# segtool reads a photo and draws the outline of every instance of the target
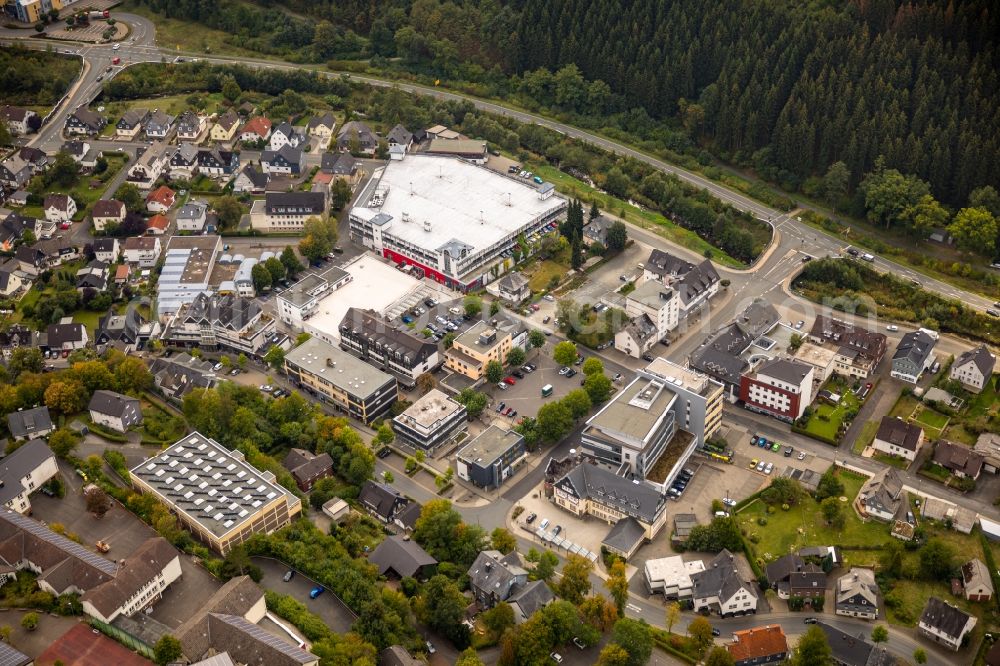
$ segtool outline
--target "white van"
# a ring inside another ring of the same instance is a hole
[[[461,308],[457,307],[452,307],[448,310],[450,314],[458,316],[463,314],[463,310]]]
[[[869,262],[873,262],[875,261],[875,257],[871,254],[867,253],[865,253],[861,255],[862,259]]]
[[[539,523],[539,527],[542,529],[546,529],[550,523],[549,519],[545,518]]]

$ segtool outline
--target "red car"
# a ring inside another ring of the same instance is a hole
[[[533,304],[532,303],[531,308],[534,311],[538,311],[540,308],[541,307],[537,304]]]
[[[503,381],[508,385],[512,385],[516,384],[516,380],[511,376],[507,376]]]

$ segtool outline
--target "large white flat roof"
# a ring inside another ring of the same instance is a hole
[[[305,329],[313,329],[331,341],[339,341],[339,325],[349,308],[354,307],[374,310],[381,313],[406,294],[420,285],[419,281],[373,255],[365,254],[355,261],[342,268],[352,276],[352,280],[339,289],[331,292],[318,303],[316,311],[305,323]]]
[[[652,581],[664,581],[668,586],[679,585],[686,587],[691,585],[690,576],[694,574],[706,570],[701,560],[684,561],[680,555],[648,560],[645,565],[646,576]]]
[[[528,225],[534,219],[560,207],[563,202],[560,198],[539,199],[536,187],[456,158],[415,155],[409,155],[403,160],[390,162],[386,167],[375,191],[384,193],[384,201],[379,211],[392,216],[390,234],[419,247],[435,250],[455,238],[473,247],[470,253],[475,254]],[[424,221],[430,222],[430,231],[425,230]],[[404,212],[411,222],[403,222]],[[360,207],[366,207],[369,201],[362,201]]]

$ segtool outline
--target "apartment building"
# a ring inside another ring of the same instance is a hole
[[[486,367],[491,360],[503,363],[513,344],[510,332],[504,332],[481,320],[455,338],[453,346],[445,352],[445,367],[457,373],[478,381],[484,377]]]

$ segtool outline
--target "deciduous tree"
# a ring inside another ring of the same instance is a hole
[[[578,352],[575,343],[568,341],[562,341],[555,345],[553,352],[553,357],[556,363],[563,366],[568,366],[573,364],[578,356]]]
[[[641,666],[647,663],[652,653],[653,641],[649,625],[644,621],[639,621],[628,618],[621,618],[615,624],[612,631],[612,641],[624,648],[629,655],[628,666]]]
[[[968,251],[989,255],[993,252],[996,246],[998,231],[997,219],[985,208],[979,208],[964,208],[957,213],[948,229],[960,247]]]
[[[590,590],[591,584],[589,576],[593,568],[593,563],[587,558],[577,555],[569,555],[562,569],[562,576],[556,586],[556,592],[564,599],[574,604],[579,604]]]
[[[614,599],[617,609],[619,617],[624,617],[625,608],[628,598],[628,579],[626,574],[625,563],[621,560],[615,560],[609,570],[609,575],[605,584]]]

